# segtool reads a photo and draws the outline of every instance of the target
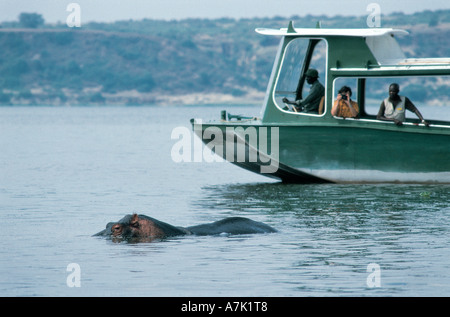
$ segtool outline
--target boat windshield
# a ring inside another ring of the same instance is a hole
[[[283,59],[282,66],[278,75],[274,97],[275,102],[278,107],[283,110],[298,114],[305,114],[306,112],[295,112],[292,106],[283,101],[285,97],[291,102],[304,100],[309,94],[312,86],[306,81],[306,73],[309,69],[313,69],[317,70],[319,76],[318,81],[325,87],[326,65],[326,55],[327,49],[325,40],[319,39],[312,39],[298,38],[293,40],[287,45]],[[317,112],[308,112],[310,114],[320,114]]]

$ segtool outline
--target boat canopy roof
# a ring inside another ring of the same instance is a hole
[[[390,66],[405,67],[414,66],[429,67],[438,66],[442,68],[446,68],[450,67],[450,59],[435,58],[421,59],[423,58],[412,59],[405,56],[395,37],[397,35],[405,35],[410,34],[406,31],[401,29],[387,28],[360,28],[348,29],[314,28],[295,28],[292,21],[290,21],[288,27],[278,29],[260,28],[254,29],[257,33],[265,35],[280,36],[291,38],[323,38],[334,42],[332,50],[336,51],[335,59],[332,63],[339,61],[340,67],[360,67],[365,63],[366,67],[381,66]],[[352,52],[350,52],[344,47],[351,41]],[[356,41],[359,37],[363,41]],[[371,52],[368,54],[367,48]],[[347,42],[343,42],[344,38]]]
[[[273,29],[265,28],[256,28],[255,31],[260,34],[266,35],[283,36],[313,37],[345,36],[358,37],[368,37],[375,36],[392,35],[396,34],[403,35],[409,34],[407,31],[399,29],[387,28],[371,28],[349,29],[304,28],[294,28],[291,23],[288,28]]]

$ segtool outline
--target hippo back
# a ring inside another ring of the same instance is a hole
[[[177,227],[161,221],[151,217],[144,215],[138,215],[140,219],[141,218],[146,219],[151,221],[159,228],[165,233],[165,236],[176,236],[189,234],[191,233],[187,230],[181,227]]]
[[[212,235],[224,233],[231,234],[242,234],[265,233],[270,233],[277,232],[275,229],[266,224],[252,220],[247,218],[239,217],[230,217],[225,219],[208,224],[204,224],[185,228],[194,234],[199,235]]]

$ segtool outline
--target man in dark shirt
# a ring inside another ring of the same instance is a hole
[[[302,100],[290,101],[286,98],[283,98],[283,102],[288,104],[292,104],[297,112],[314,113],[318,113],[318,109],[321,99],[324,95],[324,87],[318,80],[319,75],[317,70],[313,69],[308,69],[305,74],[307,83],[311,85],[311,87],[308,96]]]

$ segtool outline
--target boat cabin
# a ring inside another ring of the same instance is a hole
[[[359,107],[358,120],[373,120],[385,123],[389,122],[376,120],[376,116],[381,103],[388,95],[388,88],[391,83],[398,83],[400,87],[400,95],[406,95],[419,108],[426,94],[421,94],[417,88],[433,90],[432,83],[450,82],[450,58],[434,58],[418,59],[406,58],[395,37],[409,34],[403,30],[386,28],[349,29],[295,28],[291,21],[288,28],[276,29],[257,28],[256,32],[265,35],[282,36],[261,115],[262,123],[279,122],[302,122],[320,119],[331,120],[341,119],[332,116],[331,109],[341,86],[349,86],[352,91],[351,99],[357,102]],[[325,96],[320,104],[318,113],[295,112],[283,102],[283,97],[292,100],[301,100],[308,94],[309,86],[305,80],[305,73],[311,67],[319,72],[319,81],[325,88]],[[417,118],[407,120],[410,124],[417,123]],[[433,122],[438,125],[445,122]]]

